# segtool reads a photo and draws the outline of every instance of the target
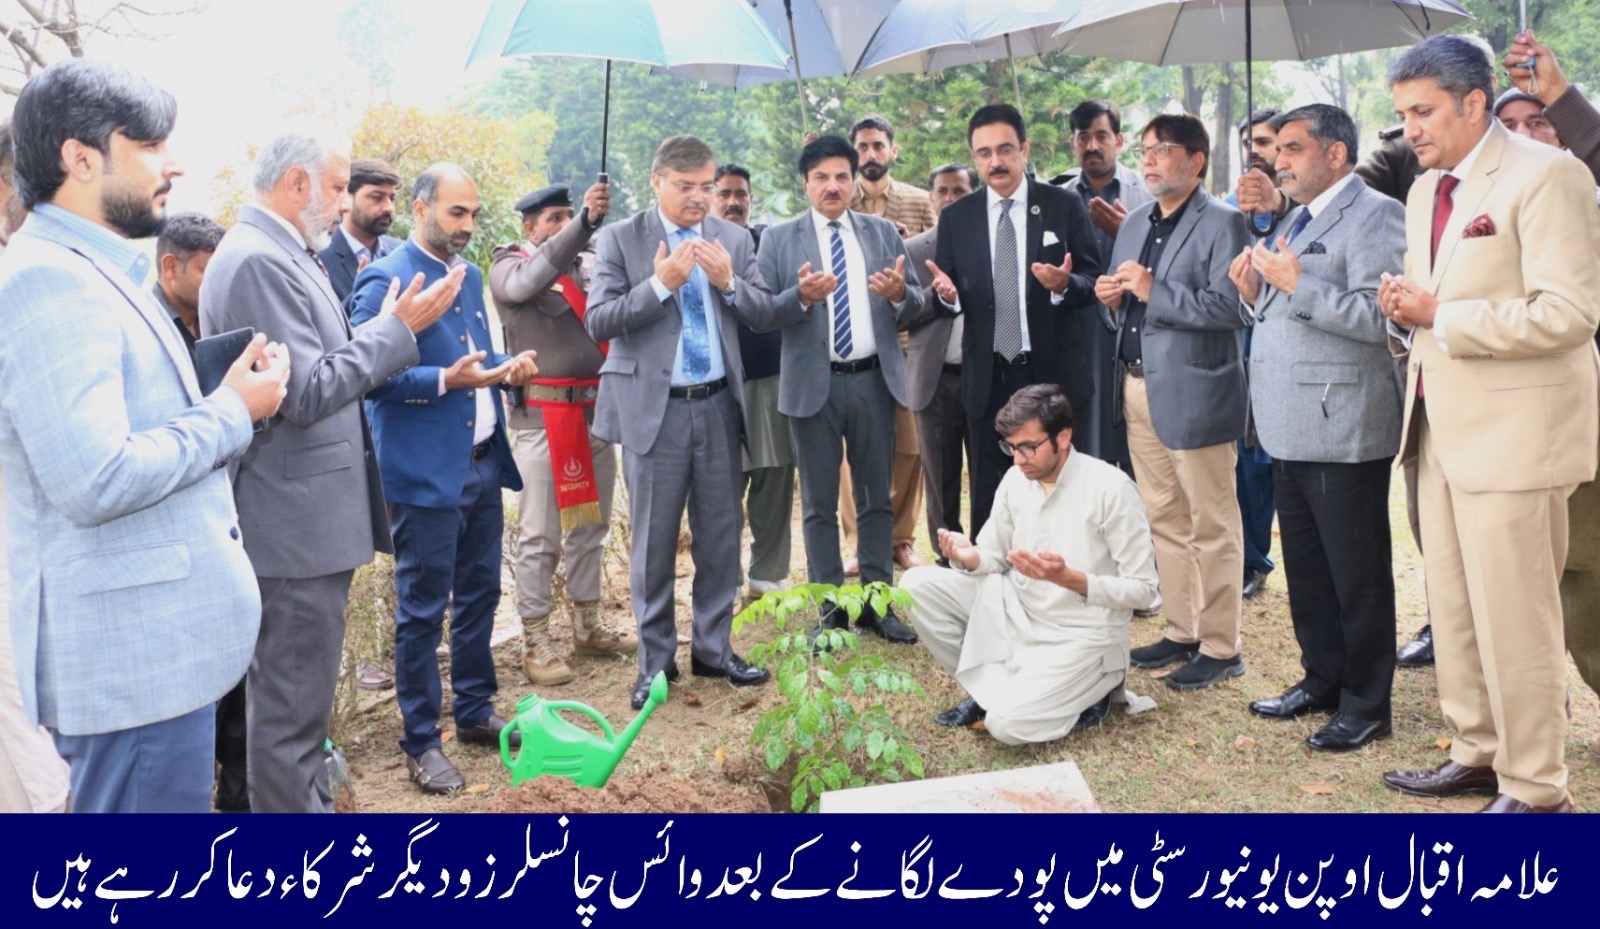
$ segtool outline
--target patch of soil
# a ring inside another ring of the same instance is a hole
[[[711,782],[707,779],[691,780],[673,776],[670,766],[663,764],[648,773],[615,776],[601,789],[581,787],[564,777],[542,776],[517,786],[499,790],[484,809],[488,812],[513,813],[608,813],[631,812],[659,813],[770,812],[769,806],[761,797],[746,789]]]

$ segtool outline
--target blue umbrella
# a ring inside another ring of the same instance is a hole
[[[467,64],[498,57],[523,54],[602,59],[606,61],[601,177],[606,175],[611,65],[616,59],[666,67],[697,63],[785,68],[786,52],[773,34],[747,4],[736,0],[495,0],[474,39]]]

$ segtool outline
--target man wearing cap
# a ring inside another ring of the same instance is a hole
[[[600,366],[607,350],[585,330],[586,296],[579,256],[609,212],[609,184],[598,181],[585,192],[581,216],[575,213],[568,184],[554,184],[532,192],[517,203],[527,241],[495,249],[488,280],[510,353],[536,349],[540,359],[540,375],[519,393],[512,393],[508,422],[513,431],[513,453],[525,484],[519,496],[519,535],[515,566],[517,609],[523,625],[523,669],[530,683],[546,685],[570,682],[575,675],[551,640],[552,579],[559,561],[566,559],[565,589],[570,606],[575,654],[617,654],[635,651],[638,642],[631,632],[619,632],[600,620],[602,548],[609,523],[616,472],[614,446],[590,434]]]

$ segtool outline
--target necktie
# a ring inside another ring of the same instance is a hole
[[[836,286],[833,293],[833,343],[835,351],[841,359],[848,360],[853,349],[846,258],[840,232],[841,224],[837,221],[832,221],[828,223],[831,232],[830,248],[831,270],[836,279]]]
[[[704,301],[705,275],[697,263],[693,268],[688,279],[677,292],[681,314],[683,318],[682,351],[685,374],[691,379],[697,382],[705,380],[710,371],[710,350],[708,326]],[[676,232],[680,244],[698,236],[695,230],[685,228]]]
[[[1303,208],[1296,220],[1292,225],[1288,237],[1288,242],[1293,243],[1298,236],[1309,224],[1313,217],[1309,208]]]
[[[1021,314],[1022,310],[1019,288],[1018,257],[1016,231],[1010,216],[1010,208],[1014,201],[1009,198],[1000,200],[1001,213],[997,221],[993,265],[993,283],[995,298],[994,350],[1005,360],[1012,361],[1022,350]]]
[[[315,249],[308,246],[304,249],[325,277],[328,277],[328,271]]]
[[[1445,174],[1440,180],[1437,188],[1433,213],[1430,259],[1430,267],[1437,259],[1438,248],[1445,228],[1449,221],[1453,208],[1453,193],[1460,182],[1456,176]]]

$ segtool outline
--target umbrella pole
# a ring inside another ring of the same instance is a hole
[[[1004,35],[1004,40],[1008,55],[1008,60],[1010,64],[1014,95],[1017,109],[1020,114],[1022,107],[1022,101],[1016,63],[1013,52],[1010,33]]]
[[[609,101],[611,88],[612,60],[607,58],[606,63],[604,94],[600,181],[608,180],[607,164],[609,124]]]
[[[785,8],[791,42],[791,47],[802,119],[803,134],[810,135],[807,103],[801,64],[800,56],[794,23],[791,0],[785,0]]]

